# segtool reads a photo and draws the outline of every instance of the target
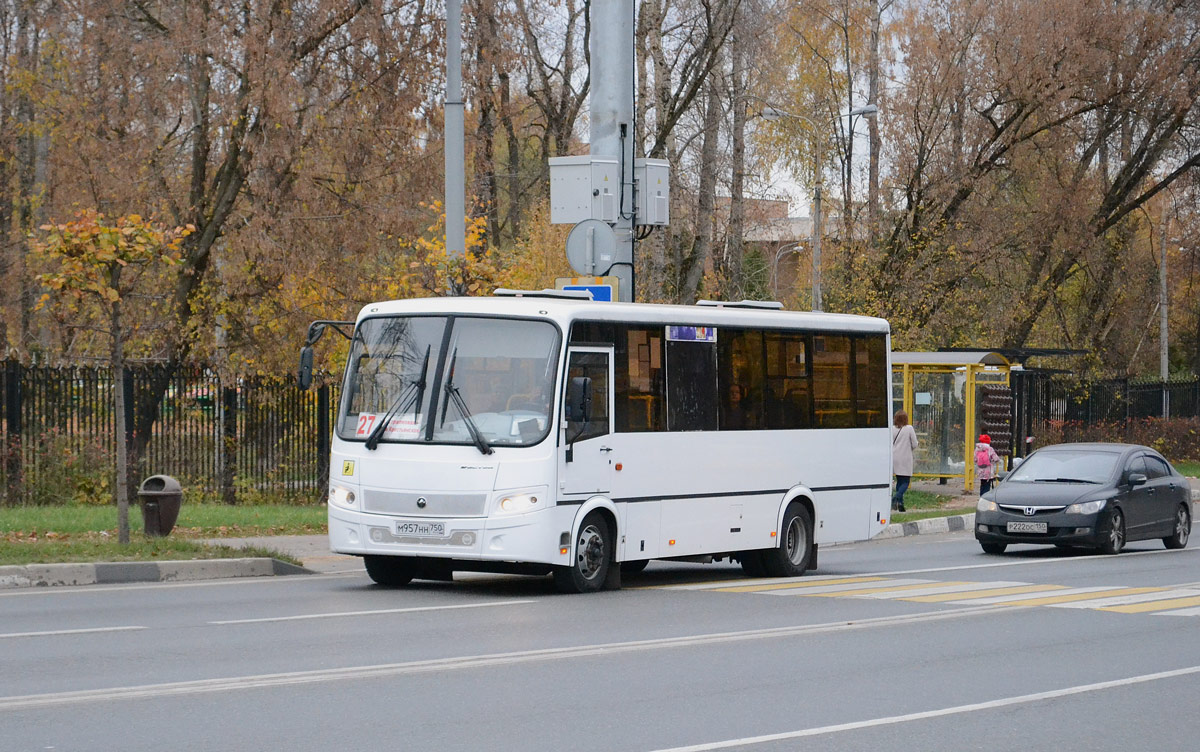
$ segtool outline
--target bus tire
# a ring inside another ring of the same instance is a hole
[[[612,561],[612,533],[605,518],[599,512],[593,512],[584,518],[577,533],[574,548],[574,560],[573,565],[554,567],[554,579],[556,587],[562,593],[584,593],[597,592],[604,587]]]
[[[393,587],[406,585],[416,576],[419,568],[419,562],[415,559],[408,557],[404,557],[373,555],[364,555],[364,562],[367,573],[375,583],[382,586]]]
[[[761,551],[761,560],[768,577],[797,577],[802,575],[808,570],[813,550],[813,525],[811,516],[806,507],[798,503],[791,503],[785,513],[779,547]]]
[[[755,551],[742,551],[738,555],[741,566],[745,574],[750,577],[759,578],[767,576],[765,566],[762,558],[761,551],[753,550]]]

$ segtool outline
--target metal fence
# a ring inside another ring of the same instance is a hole
[[[1057,373],[1029,370],[1011,372],[1014,401],[1014,437],[1041,436],[1050,422],[1073,422],[1082,424],[1115,423],[1147,418],[1179,418],[1192,419],[1200,417],[1200,378],[1173,379],[1165,382],[1128,379],[1113,379],[1082,381]],[[1024,454],[1019,448],[1016,454]]]
[[[189,494],[234,501],[256,497],[290,501],[321,500],[328,473],[330,435],[336,401],[333,387],[325,385],[303,393],[291,383],[257,378],[224,381],[209,369],[190,367],[168,374],[158,366],[133,366],[124,378],[127,435],[131,444],[144,447],[131,472],[135,479],[161,473],[178,477]],[[114,380],[109,369],[101,367],[31,367],[7,360],[0,375],[4,460],[0,465],[7,505],[53,503],[66,500],[99,503],[111,500],[115,479]],[[147,436],[136,436],[136,425],[145,423],[151,411],[154,419]],[[165,379],[166,387],[159,402],[156,391]]]

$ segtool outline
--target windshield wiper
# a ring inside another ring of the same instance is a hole
[[[444,387],[445,393],[442,409],[442,422],[444,426],[447,410],[447,401],[453,399],[455,405],[462,417],[465,425],[472,440],[482,454],[487,455],[495,452],[480,431],[474,421],[471,413],[454,382],[454,376],[457,354],[456,349],[452,356],[447,380]]]
[[[374,427],[365,442],[366,449],[375,450],[393,417],[415,402],[416,408],[415,414],[419,424],[420,410],[426,385],[426,373],[430,355],[431,345],[427,347],[420,373],[420,377],[416,380],[409,383],[384,415],[382,420]],[[406,399],[411,393],[411,397]]]
[[[1039,478],[1034,482],[1045,482],[1068,483],[1078,483],[1095,484],[1099,482],[1094,480],[1075,478],[1068,478],[1060,477],[1058,478]]]

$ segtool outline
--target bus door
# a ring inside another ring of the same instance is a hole
[[[565,430],[559,450],[560,488],[564,494],[607,493],[610,489],[612,463],[613,361],[613,348],[593,347],[575,347],[568,350],[567,386],[568,392],[573,378],[588,378],[591,412],[588,421],[576,420],[577,416],[564,415]]]

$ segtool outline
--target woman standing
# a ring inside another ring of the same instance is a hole
[[[892,499],[892,510],[902,512],[906,511],[903,501],[903,497],[908,488],[913,473],[914,459],[914,451],[918,445],[915,431],[909,422],[907,413],[903,410],[897,410],[893,417],[893,470],[896,482],[895,489]]]

